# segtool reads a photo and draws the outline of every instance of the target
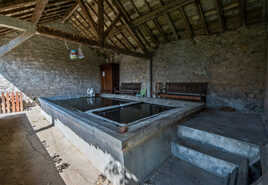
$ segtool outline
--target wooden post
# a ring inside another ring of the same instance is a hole
[[[7,113],[10,113],[10,97],[8,91],[6,94],[6,104],[7,106],[6,107]]]
[[[14,92],[11,93],[11,97],[12,111],[13,113],[16,112],[16,108],[15,97]]]
[[[6,106],[5,100],[5,96],[3,91],[1,95],[2,99],[2,112],[5,113],[6,113],[6,107],[5,104]]]
[[[19,95],[20,93],[20,111],[23,111],[23,95],[20,91]]]
[[[16,92],[16,112],[19,112],[20,110],[19,97],[19,92]]]

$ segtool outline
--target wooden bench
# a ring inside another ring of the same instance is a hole
[[[161,92],[157,93],[160,98],[165,98],[176,99],[185,100],[202,102],[206,102],[206,98],[208,83],[166,83],[166,85],[165,89]]]
[[[120,87],[120,90],[116,93],[122,94],[135,95],[140,92],[141,88],[141,83],[122,83]]]

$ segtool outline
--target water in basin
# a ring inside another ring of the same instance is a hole
[[[121,100],[117,99],[111,99],[99,97],[95,97],[91,98],[87,97],[80,97],[82,98],[77,98],[60,100],[56,100],[52,101],[54,103],[65,108],[72,110],[78,110],[84,112],[91,110],[105,107],[110,106],[118,105],[128,103],[128,101]]]
[[[107,119],[118,122],[122,124],[128,124],[135,121],[152,116],[160,113],[165,111],[173,109],[172,107],[163,106],[159,105],[144,103],[138,103],[140,104],[131,105],[123,107],[117,108],[112,109],[104,111],[99,111],[93,112],[96,114]]]

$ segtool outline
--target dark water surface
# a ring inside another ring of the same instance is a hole
[[[163,106],[159,105],[144,103],[138,103],[140,104],[130,105],[125,107],[117,108],[109,110],[103,111],[99,111],[93,112],[96,114],[105,118],[124,124],[128,124],[135,121],[161,113],[161,112],[173,109],[172,107]]]
[[[90,98],[86,97],[80,97],[82,98],[77,98],[61,100],[53,100],[52,102],[58,105],[71,110],[78,110],[84,112],[95,109],[110,106],[118,105],[128,103],[128,101],[113,99],[111,99],[99,97]]]

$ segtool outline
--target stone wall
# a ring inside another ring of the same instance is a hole
[[[266,65],[265,56],[265,41],[266,37],[265,30],[263,25],[259,25],[251,28],[242,28],[236,31],[227,32],[221,35],[205,36],[195,38],[194,41],[188,40],[179,41],[164,45],[159,48],[153,60],[153,82],[209,82],[207,103],[211,106],[230,106],[242,111],[250,111],[259,112],[263,110],[263,101],[264,97]]]
[[[96,56],[96,55],[91,49],[86,46],[82,46],[82,49],[85,55],[85,59],[81,60],[69,60],[69,51],[67,50],[64,42],[39,36],[35,36],[30,39],[0,59],[0,92],[6,91],[21,90],[27,97],[31,99],[42,96],[69,95],[85,94],[88,87],[95,87],[98,93],[100,90],[100,83],[99,66],[105,62],[104,58]],[[11,39],[16,37],[16,34],[12,34],[0,39],[0,45],[6,43]],[[68,47],[77,49],[79,45],[67,43]]]
[[[266,71],[265,50],[265,42],[266,37],[264,24],[248,28],[242,28],[238,30],[228,32],[218,35],[195,37],[193,41],[187,40],[176,41],[160,46],[153,57],[153,90],[157,82],[209,82],[207,104],[214,107],[229,106],[245,112],[262,112],[265,87],[265,75]],[[149,61],[124,56],[119,59],[121,66],[121,82],[132,81],[142,82],[149,85]]]
[[[150,74],[149,67],[150,61],[145,59],[122,55],[117,55],[113,58],[113,62],[115,63],[119,63],[120,65],[120,84],[126,82],[133,82],[142,83],[142,88],[147,88],[147,93],[149,96],[150,92]]]

